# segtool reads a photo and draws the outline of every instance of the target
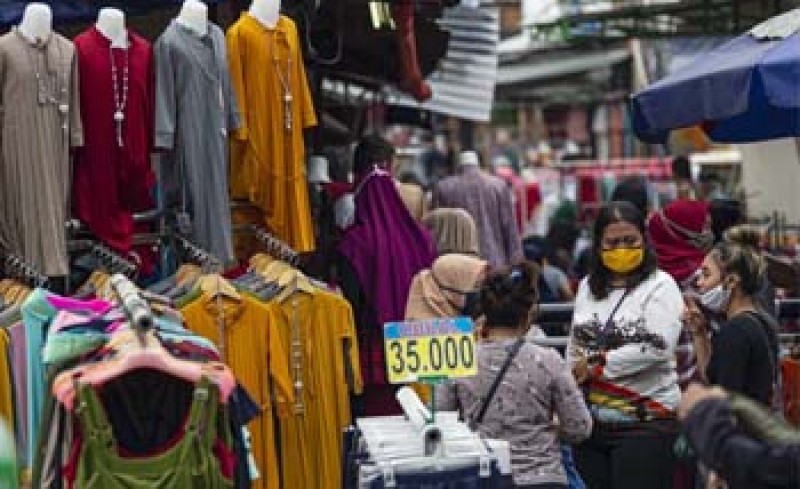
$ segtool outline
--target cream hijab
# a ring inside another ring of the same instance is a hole
[[[423,224],[432,234],[439,256],[451,253],[457,253],[478,256],[479,252],[478,237],[475,222],[468,212],[459,208],[439,208],[427,214],[423,219]]]
[[[468,255],[452,253],[441,256],[433,264],[430,269],[426,269],[418,273],[414,278],[411,285],[406,311],[406,320],[419,320],[452,317],[458,317],[465,304],[466,293],[472,291],[485,274],[487,267],[487,262],[478,258]]]

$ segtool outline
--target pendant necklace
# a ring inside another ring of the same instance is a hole
[[[124,147],[123,136],[123,123],[125,119],[125,109],[127,105],[128,98],[129,76],[129,58],[128,49],[124,49],[124,59],[123,74],[120,89],[120,83],[118,75],[118,70],[116,65],[112,47],[109,48],[111,67],[113,88],[114,106],[115,110],[113,117],[116,127],[116,132],[118,147]]]
[[[63,53],[60,44],[58,46],[58,60],[56,69],[54,74],[47,77],[52,80],[49,88],[44,76],[40,71],[40,63],[38,63],[33,53],[44,58],[46,53],[39,52],[43,49],[48,49],[40,44],[32,44],[22,37],[23,42],[26,44],[26,54],[37,85],[37,101],[39,106],[51,105],[56,108],[62,119],[62,128],[66,133],[68,129],[67,118],[69,111],[67,88],[66,82],[62,82],[59,89],[59,78],[58,67],[61,66],[63,59]],[[47,63],[44,61],[45,69],[47,73]]]
[[[293,125],[292,107],[293,97],[291,91],[290,78],[291,74],[292,60],[290,56],[287,60],[287,69],[285,75],[281,70],[278,56],[277,43],[277,31],[275,34],[275,41],[273,44],[273,61],[283,93],[282,102],[283,100],[284,116],[284,127],[287,132],[291,132]]]

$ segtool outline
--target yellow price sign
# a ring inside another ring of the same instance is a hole
[[[384,325],[384,341],[387,370],[389,382],[393,384],[426,381],[433,382],[445,379],[473,376],[477,374],[477,364],[473,322],[468,318],[453,318],[420,321],[388,323]]]

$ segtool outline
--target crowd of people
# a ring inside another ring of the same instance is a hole
[[[393,175],[393,147],[378,136],[365,137],[354,154],[354,184],[335,191],[335,221],[341,235],[335,246],[336,276],[356,315],[366,391],[358,408],[361,415],[379,415],[391,412],[393,388],[385,383],[381,324],[400,319],[416,320],[466,315],[475,319],[479,338],[479,375],[438,386],[437,408],[459,411],[466,422],[487,437],[509,440],[516,487],[543,488],[640,489],[714,487],[747,488],[800,487],[800,434],[775,415],[779,383],[777,326],[774,310],[774,291],[767,279],[758,235],[744,224],[740,205],[694,200],[691,191],[660,209],[651,209],[646,182],[637,178],[621,181],[583,239],[567,208],[554,214],[547,235],[522,236],[507,183],[483,170],[476,152],[461,153],[455,174],[441,177],[426,191],[398,181]],[[565,353],[536,345],[538,305],[544,302],[574,302],[574,312]]]

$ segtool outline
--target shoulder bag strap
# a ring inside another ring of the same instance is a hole
[[[525,336],[520,336],[518,340],[513,345],[506,359],[489,390],[483,400],[477,416],[473,421],[473,425],[480,425],[483,421],[484,417],[493,398],[514,358],[515,358],[525,341]]]

